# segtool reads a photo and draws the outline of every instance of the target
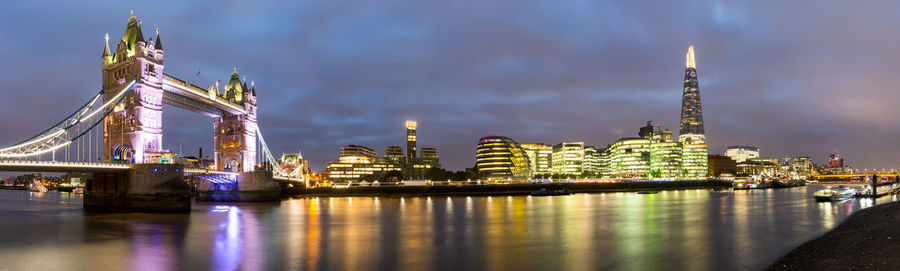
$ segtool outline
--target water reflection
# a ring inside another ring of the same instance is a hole
[[[73,269],[118,270],[124,265],[131,269],[154,270],[186,269],[193,270],[274,270],[369,269],[392,270],[452,269],[531,269],[570,270],[603,269],[748,270],[760,269],[791,248],[832,228],[854,211],[898,199],[894,196],[877,199],[856,199],[840,202],[814,202],[811,196],[817,187],[791,189],[743,191],[722,193],[699,190],[665,191],[651,196],[631,193],[583,194],[548,197],[517,196],[489,197],[390,197],[300,198],[273,204],[196,205],[190,215],[166,214],[87,214],[79,210],[80,198],[54,193],[32,193],[16,191],[0,191],[0,201],[7,204],[0,212],[0,231],[17,233],[0,240],[0,269],[34,269],[33,262],[63,256],[71,266],[51,265],[41,269]],[[104,254],[104,261],[85,260]]]

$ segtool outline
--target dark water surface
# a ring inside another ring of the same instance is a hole
[[[94,214],[81,211],[81,198],[67,193],[33,193],[21,191],[0,191],[0,270],[370,270],[599,270],[754,270],[763,268],[794,247],[833,228],[853,212],[877,203],[871,199],[855,199],[832,203],[816,203],[811,196],[818,186],[800,188],[719,193],[703,190],[668,191],[653,195],[626,193],[583,194],[549,197],[417,197],[395,198],[378,197],[303,198],[268,204],[254,203],[195,205],[190,214]],[[897,200],[889,196],[876,200],[881,203]]]

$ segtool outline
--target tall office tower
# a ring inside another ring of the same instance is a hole
[[[412,160],[416,158],[417,149],[416,148],[416,129],[417,125],[416,121],[407,120],[406,123],[407,145],[407,161],[412,164]]]
[[[701,105],[693,46],[690,46],[687,53],[683,92],[681,116],[679,135],[679,141],[683,144],[682,155],[682,177],[691,178],[705,178],[708,173],[708,147],[705,141],[705,133],[703,123]]]
[[[698,82],[693,46],[690,46],[687,53],[682,102],[680,127],[679,134],[679,140],[683,143],[697,143],[701,144],[705,143],[705,136]]]
[[[843,160],[836,152],[830,155],[829,156],[829,166],[836,167],[843,167]]]

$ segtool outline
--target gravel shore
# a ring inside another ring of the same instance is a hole
[[[770,266],[766,270],[900,270],[900,201],[876,206],[858,211],[849,217],[841,224],[821,237],[807,242],[783,256]]]

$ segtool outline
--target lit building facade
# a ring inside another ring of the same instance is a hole
[[[777,158],[751,158],[753,159],[748,159],[742,162],[737,162],[737,176],[760,177],[771,177],[779,175],[781,167]]]
[[[760,157],[760,153],[759,148],[751,146],[741,145],[737,146],[729,146],[725,153],[726,156],[730,157],[738,163],[743,162],[747,160]]]
[[[532,178],[531,167],[529,163],[529,158],[523,149],[516,142],[509,138],[500,136],[488,136],[480,139],[476,149],[476,166],[483,179],[491,181],[498,181],[521,182],[527,181]]]
[[[817,166],[812,160],[812,158],[807,156],[799,156],[791,159],[789,164],[789,168],[792,173],[796,178],[806,180],[810,178],[810,176],[815,174]]]
[[[693,46],[690,46],[687,53],[684,79],[680,126],[679,133],[679,141],[682,145],[682,178],[698,179],[707,177],[708,171],[708,148],[706,141],[701,102],[694,50]]]
[[[674,179],[680,177],[682,173],[683,148],[681,143],[669,141],[667,142],[653,140],[650,145],[650,159],[649,163],[650,169],[650,178],[657,179]]]
[[[832,154],[828,156],[828,165],[822,166],[818,169],[818,173],[827,175],[844,174],[853,174],[853,168],[848,166],[844,166],[844,161],[837,152]]]
[[[529,163],[531,167],[531,170],[534,176],[547,176],[552,174],[552,161],[553,147],[547,144],[533,143],[524,143],[519,145],[525,151],[529,158]]]
[[[708,173],[708,146],[705,144],[690,143],[686,144],[683,143],[682,154],[682,178],[693,179],[699,179],[706,178]]]
[[[681,117],[679,133],[679,141],[683,143],[701,144],[705,144],[705,135],[697,72],[693,46],[690,46],[687,53],[684,80],[682,105],[681,110]]]
[[[834,153],[830,155],[829,156],[829,166],[836,167],[843,167],[844,164],[842,159],[839,154],[835,153]]]
[[[384,148],[384,160],[389,163],[392,163],[398,165],[402,165],[406,163],[404,152],[402,147],[396,146],[389,146]]]
[[[407,150],[407,160],[411,160],[416,158],[417,149],[416,147],[417,135],[416,137],[417,129],[417,122],[415,121],[407,120],[406,123]]]
[[[611,145],[607,145],[607,146],[599,150],[599,154],[598,161],[600,169],[598,173],[598,177],[608,178],[612,177],[611,164]]]
[[[583,164],[585,155],[585,150],[584,142],[564,142],[553,146],[551,162],[552,167],[552,171],[554,174],[577,175],[575,176],[581,175],[584,170]]]
[[[640,178],[647,177],[650,172],[650,150],[651,140],[646,138],[623,138],[618,140],[609,147],[609,164],[611,177],[620,178]]]
[[[338,161],[333,161],[329,163],[326,169],[326,173],[329,181],[336,183],[341,183],[358,182],[368,178],[376,180],[388,172],[394,170],[401,170],[399,166],[393,164],[381,162],[377,162],[374,150],[364,146],[352,145],[341,147],[341,155]]]
[[[435,148],[421,148],[421,154],[420,152],[421,159],[423,163],[430,164],[434,167],[440,168],[439,157],[438,150]]]
[[[602,172],[601,154],[602,150],[603,149],[599,150],[595,147],[591,146],[585,146],[584,153],[583,170],[589,174],[593,176],[601,176]]]
[[[721,155],[709,155],[708,160],[708,177],[729,177],[737,175],[737,165],[735,161],[731,158],[727,156]]]

